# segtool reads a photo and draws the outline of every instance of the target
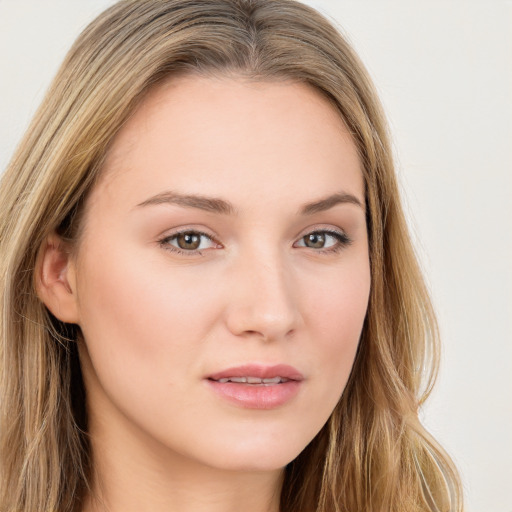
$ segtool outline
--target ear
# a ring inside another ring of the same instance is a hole
[[[38,296],[55,317],[63,322],[77,324],[79,320],[76,287],[76,273],[75,262],[69,247],[56,233],[52,233],[46,239],[41,246],[37,261],[35,272],[36,289]]]

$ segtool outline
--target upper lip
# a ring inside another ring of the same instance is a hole
[[[281,377],[290,380],[302,381],[304,377],[297,369],[292,366],[284,364],[281,364],[269,366],[257,364],[248,364],[229,368],[210,375],[206,379],[217,380],[224,378],[235,377],[255,377],[263,379]]]

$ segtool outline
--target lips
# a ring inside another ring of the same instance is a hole
[[[292,400],[299,392],[304,376],[294,367],[287,365],[264,366],[250,364],[226,369],[206,377],[206,382],[218,397],[236,406],[249,409],[272,409],[280,407]]]

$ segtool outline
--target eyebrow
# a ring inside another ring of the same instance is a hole
[[[310,215],[328,210],[333,207],[339,204],[353,204],[365,210],[365,208],[360,200],[355,196],[351,194],[340,192],[331,195],[325,198],[303,205],[300,210],[300,214],[305,215]]]
[[[175,204],[179,206],[204,210],[209,212],[230,215],[236,213],[235,209],[231,203],[219,198],[210,197],[199,195],[185,194],[185,195],[170,191],[166,191],[156,195],[148,199],[137,205],[137,207],[143,207],[152,205],[169,204]]]
[[[236,208],[230,203],[222,199],[213,197],[191,194],[181,194],[167,190],[148,199],[137,205],[137,207],[143,207],[152,205],[169,204],[175,204],[183,207],[200,209],[208,212],[229,215],[233,215],[237,213]],[[365,209],[361,201],[354,195],[343,192],[339,192],[328,196],[319,200],[305,204],[299,210],[299,215],[311,215],[328,210],[339,204],[352,204]]]

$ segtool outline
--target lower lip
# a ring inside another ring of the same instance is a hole
[[[296,396],[299,391],[301,381],[289,381],[278,384],[268,385],[261,385],[237,383],[230,382],[222,383],[212,380],[207,380],[208,385],[220,396],[240,407],[252,409],[272,409],[283,405]]]

